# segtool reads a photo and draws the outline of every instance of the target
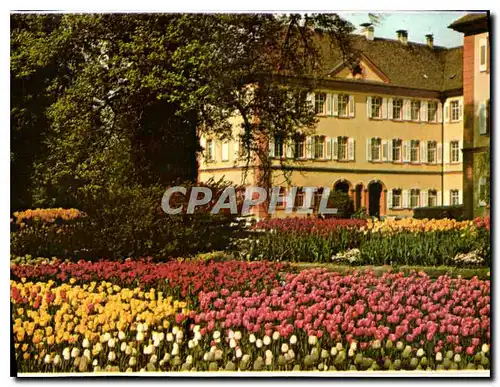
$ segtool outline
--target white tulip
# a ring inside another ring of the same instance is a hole
[[[91,353],[89,349],[85,349],[83,353],[83,356],[87,358],[90,362],[91,358]]]
[[[44,363],[46,364],[50,364],[51,360],[51,356],[48,354],[46,354],[44,358]]]
[[[275,341],[279,339],[280,335],[278,331],[275,331],[272,336],[272,339]]]
[[[436,360],[437,362],[441,362],[443,358],[443,357],[441,352],[437,352],[436,355]]]
[[[263,339],[264,346],[265,344],[266,346],[270,344],[271,342],[271,338],[269,336],[265,335]]]
[[[254,343],[256,340],[256,338],[254,334],[250,334],[249,338],[249,342],[252,343]]]
[[[53,361],[54,363],[54,365],[58,365],[60,363],[61,359],[59,354],[56,354]]]
[[[167,333],[166,338],[166,339],[168,342],[172,342],[174,338],[172,333]]]
[[[481,348],[481,352],[486,353],[489,351],[489,345],[485,343],[486,344],[483,344]]]
[[[112,352],[109,352],[108,356],[108,360],[111,362],[112,362],[116,359],[116,355],[114,351],[110,351]]]
[[[236,348],[237,344],[234,338],[231,338],[229,344],[231,349],[232,348]]]
[[[156,364],[157,360],[157,355],[155,354],[153,354],[150,359],[149,362],[153,364]]]
[[[115,339],[111,338],[107,343],[108,343],[108,347],[110,348],[114,348],[116,343],[115,344]]]
[[[242,333],[240,331],[236,331],[235,334],[235,339],[239,341],[239,339],[240,341],[242,337]]]
[[[132,367],[136,365],[137,361],[135,357],[131,357],[129,360],[128,364],[130,365],[128,366],[132,366]]]
[[[291,345],[295,345],[297,342],[297,337],[294,335],[293,334],[290,338],[290,343]]]
[[[82,347],[84,348],[88,348],[90,347],[90,343],[88,339],[86,338],[85,337],[82,343]]]
[[[71,357],[74,358],[78,357],[80,353],[80,352],[79,348],[75,347],[74,347],[71,352]]]
[[[192,355],[188,355],[186,358],[186,363],[189,365],[193,364],[193,359]]]
[[[65,360],[69,360],[70,358],[70,351],[68,347],[67,347],[65,348],[64,349],[62,354],[64,359]]]
[[[240,348],[237,348],[236,351],[236,356],[237,358],[241,358],[242,356],[242,352]]]
[[[120,351],[123,352],[125,352],[127,347],[127,346],[126,342],[122,342],[120,347]]]
[[[256,343],[257,348],[262,348],[263,344],[262,340],[261,339],[257,339],[255,345]]]
[[[142,323],[139,323],[137,326],[137,332],[144,332],[144,328]]]
[[[140,342],[142,342],[144,339],[144,333],[141,331],[139,331],[136,336],[136,340]]]
[[[125,339],[126,336],[124,332],[123,331],[119,331],[118,336],[119,340],[121,340],[121,341]]]
[[[313,335],[312,335],[308,337],[308,341],[309,345],[316,345],[317,341],[317,337]]]
[[[416,355],[418,356],[416,357],[420,357],[424,356],[425,352],[422,348],[419,348],[417,351]]]
[[[217,331],[214,331],[213,335],[213,339],[216,340],[220,338],[220,332],[216,330]]]
[[[288,352],[289,348],[287,344],[285,343],[283,343],[281,347],[281,351],[284,353]]]

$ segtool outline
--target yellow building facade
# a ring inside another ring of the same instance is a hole
[[[358,37],[360,47],[364,47],[360,61],[360,72],[355,75],[340,64],[334,67],[330,76],[321,83],[321,87],[308,97],[318,116],[318,123],[313,134],[293,142],[283,143],[278,139],[269,139],[269,155],[274,159],[272,186],[282,186],[283,195],[287,194],[289,187],[326,187],[347,192],[353,200],[355,211],[364,208],[368,215],[383,217],[411,217],[415,207],[450,205],[461,205],[463,194],[463,119],[464,111],[461,81],[461,48],[448,49],[435,47],[430,36],[426,46],[408,42],[406,30],[401,35],[395,40],[377,39],[369,35]],[[254,177],[252,168],[244,168],[238,141],[221,141],[215,138],[202,137],[201,142],[204,152],[200,159],[199,181],[223,178],[236,184],[252,185]],[[407,82],[405,75],[391,70],[391,61],[376,63],[382,50],[401,51],[401,62],[414,58],[421,71],[422,82],[417,77]],[[241,122],[234,118],[234,137],[236,139]],[[282,210],[274,216],[291,216]]]

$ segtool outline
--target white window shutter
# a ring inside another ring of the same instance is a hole
[[[449,206],[450,204],[450,190],[446,190],[444,191],[443,200],[443,205],[445,206]]]
[[[437,122],[442,123],[443,121],[443,113],[442,115],[443,106],[441,102],[438,102],[437,117]]]
[[[436,161],[439,165],[440,164],[442,163],[442,157],[443,149],[442,144],[440,141],[437,145],[437,151],[436,149],[437,154]]]
[[[349,157],[347,158],[351,161],[354,161],[355,159],[355,142],[354,138],[348,138],[348,151]]]
[[[447,102],[445,102],[444,107],[444,122],[447,123],[450,121],[450,104]]]
[[[371,107],[372,103],[372,97],[370,96],[368,97],[367,98],[366,108],[367,110],[367,117],[370,118],[372,117],[372,111]]]
[[[372,139],[367,139],[366,146],[366,155],[367,161],[371,161],[372,159],[372,154],[371,143]]]
[[[428,102],[426,101],[421,101],[420,117],[420,121],[427,122],[427,114]]]
[[[239,148],[240,144],[237,136],[236,140],[233,141],[233,146],[234,156],[235,160],[238,160],[240,156],[240,150]]]
[[[326,115],[329,116],[333,115],[332,98],[332,94],[328,93],[326,95]]]
[[[294,156],[294,147],[293,142],[290,138],[286,143],[286,157],[290,159],[292,159]]]
[[[222,161],[228,161],[229,159],[229,142],[227,141],[223,141],[222,144],[222,150],[221,155]]]
[[[355,104],[354,97],[353,95],[349,95],[349,117],[355,117]]]
[[[402,190],[402,208],[408,208],[409,204],[408,197],[409,191],[407,190]]]
[[[463,161],[463,140],[459,140],[459,162],[462,163]]]
[[[306,158],[308,159],[312,159],[313,157],[312,141],[312,137],[310,136],[309,135],[306,139]]]
[[[326,137],[326,147],[325,158],[328,159],[332,159],[332,145],[333,139],[330,137]]]
[[[332,159],[337,160],[338,158],[338,137],[334,137],[333,139],[332,137]]]
[[[463,203],[463,190],[459,189],[461,190],[458,190],[459,198],[459,204],[462,205]]]
[[[437,206],[441,206],[442,204],[442,191],[437,191]]]
[[[486,107],[486,103],[482,101],[479,105],[479,134],[487,134],[487,126]]]
[[[333,116],[338,116],[338,94],[333,94],[332,99],[332,112]]]
[[[402,146],[403,144],[403,162],[409,162],[410,160],[410,141],[408,140],[404,140]]]
[[[451,146],[450,142],[445,142],[444,145],[444,164],[446,164],[450,163],[451,158],[450,156],[451,150]]]
[[[387,161],[393,162],[393,140],[391,139],[387,141],[388,152],[387,153]]]
[[[203,154],[207,155],[206,154],[206,138],[203,136],[201,136],[200,139],[200,146],[203,150],[202,149]]]
[[[274,138],[271,137],[269,140],[269,157],[275,157],[275,148],[274,144],[275,144]]]
[[[421,200],[420,207],[427,207],[428,205],[428,190],[424,189],[425,190],[421,190]]]
[[[217,157],[216,156],[216,141],[214,140],[212,140],[210,144],[211,148],[211,152],[212,156],[211,161],[216,161]]]
[[[459,100],[459,120],[462,121],[463,119],[463,101],[461,97]]]
[[[311,105],[310,107],[314,108],[315,104],[315,93],[311,92],[312,93],[308,93],[306,99],[309,103]]]
[[[382,101],[382,119],[387,119],[387,98],[383,98]]]
[[[482,72],[487,70],[488,53],[487,52],[488,47],[487,43],[487,39],[483,38],[481,40],[480,38],[479,48],[480,46],[479,53],[479,57],[478,61],[480,66],[480,71]],[[481,53],[482,47],[484,47],[485,53],[485,60],[484,64],[482,63],[481,62]]]
[[[387,193],[387,208],[391,209],[392,207],[392,198],[393,194],[392,190],[388,190]]]
[[[420,144],[420,162],[423,163],[427,163],[427,141],[421,141]]]
[[[388,141],[386,140],[382,140],[382,161],[387,161],[388,155]]]
[[[410,101],[405,99],[403,102],[403,120],[409,120],[411,119],[410,106]]]
[[[391,98],[389,98],[387,104],[387,118],[392,120],[393,118],[393,99]]]

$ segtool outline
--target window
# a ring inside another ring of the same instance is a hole
[[[437,109],[438,107],[437,102],[428,102],[427,117],[427,121],[432,122],[436,122],[437,120]]]
[[[312,206],[315,210],[318,210],[320,205],[323,192],[323,188],[319,188],[313,193]]]
[[[206,141],[206,155],[207,161],[214,161],[215,159],[215,151],[214,153],[215,144],[214,140],[210,139]]]
[[[460,153],[459,145],[459,141],[452,141],[450,144],[451,163],[455,163],[459,162],[459,151]]]
[[[428,193],[428,206],[431,207],[437,206],[437,191],[435,190],[429,190]]]
[[[302,188],[298,187],[300,188],[297,188],[295,199],[295,207],[302,207],[304,204],[304,198],[305,194]]]
[[[323,136],[314,136],[314,140],[313,142],[314,146],[313,151],[314,149],[314,158],[319,159],[324,157],[324,149],[325,137]]]
[[[402,193],[401,189],[393,189],[392,194],[392,207],[395,208],[401,208],[402,206]]]
[[[451,101],[451,120],[454,121],[458,121],[460,118],[460,105],[458,100],[453,100],[455,101]]]
[[[403,118],[403,100],[401,99],[394,99],[393,102],[393,119],[396,120],[402,120]]]
[[[341,160],[348,160],[348,138],[346,137],[338,137],[338,159]]]
[[[419,207],[420,197],[420,190],[416,189],[412,189],[410,192],[410,208],[414,208]]]
[[[338,97],[338,114],[339,116],[344,117],[348,116],[349,96],[347,95],[340,94]]]
[[[372,138],[371,141],[371,159],[375,161],[380,161],[381,159],[381,139],[377,138]]]
[[[417,140],[412,140],[411,143],[410,162],[417,162],[419,161],[420,147],[420,142]]]
[[[284,156],[283,151],[283,138],[280,136],[276,136],[274,142],[274,157],[281,158]]]
[[[429,163],[433,163],[437,162],[437,142],[435,141],[429,141],[427,144],[427,162]]]
[[[420,101],[411,101],[411,120],[417,121],[418,119],[419,121],[420,111]]]
[[[382,118],[382,98],[378,97],[372,97],[371,102],[371,116],[374,118]]]
[[[306,145],[305,140],[302,136],[301,138],[297,138],[294,143],[294,158],[298,159],[305,158],[306,153],[305,152],[305,147]]]
[[[320,115],[325,114],[325,110],[326,94],[324,93],[319,93],[315,94],[315,113]]]
[[[451,205],[454,206],[459,205],[460,200],[459,199],[459,190],[451,190],[451,194],[450,192],[451,198]]]
[[[392,142],[392,160],[396,162],[397,162],[401,161],[402,147],[402,140],[398,139],[393,139]]]

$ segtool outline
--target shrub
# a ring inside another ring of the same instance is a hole
[[[350,218],[354,211],[354,203],[348,194],[341,191],[332,190],[329,195],[328,199],[328,203],[327,208],[335,208],[338,210],[337,214],[328,214],[324,216],[327,218],[333,217],[336,218]]]
[[[164,258],[170,256],[183,256],[215,250],[224,250],[232,237],[239,236],[242,231],[242,221],[238,220],[235,215],[226,212],[213,215],[209,213],[214,202],[196,209],[194,214],[183,214],[173,215],[165,214],[161,208],[161,200],[166,187],[157,186],[149,187],[136,186],[108,189],[81,198],[81,205],[87,216],[71,220],[71,222],[56,223],[34,222],[18,228],[11,235],[11,253],[15,255],[26,255],[79,259],[97,259],[103,257],[113,259],[128,257],[149,256],[157,258]],[[217,195],[228,185],[221,181],[207,184]],[[186,196],[176,200],[187,202],[190,192]],[[188,192],[192,185],[186,184]]]
[[[463,220],[464,218],[463,210],[463,206],[441,206],[437,207],[425,207],[415,208],[413,217],[417,219],[442,219],[446,218],[450,219]]]

